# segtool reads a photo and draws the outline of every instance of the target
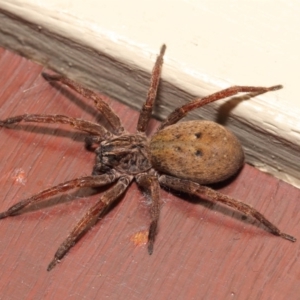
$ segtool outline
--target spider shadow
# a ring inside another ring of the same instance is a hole
[[[255,93],[248,93],[244,95],[237,96],[231,97],[218,108],[217,116],[216,117],[215,122],[220,124],[224,126],[227,122],[230,115],[230,112],[242,102],[250,100],[252,98],[254,98],[259,95],[266,93],[267,92],[257,92]]]

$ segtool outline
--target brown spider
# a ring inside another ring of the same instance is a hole
[[[195,121],[176,123],[190,111],[220,99],[234,95],[240,92],[261,93],[278,90],[282,86],[264,87],[234,86],[203,98],[198,98],[174,110],[161,125],[158,131],[150,138],[146,136],[145,131],[150,119],[159,83],[164,53],[167,46],[163,45],[152,72],[151,81],[146,101],[143,106],[138,121],[136,134],[130,134],[124,130],[119,118],[103,100],[93,92],[66,78],[59,75],[42,74],[47,80],[57,81],[68,86],[80,94],[93,101],[96,107],[110,124],[112,132],[107,131],[102,125],[93,122],[61,115],[48,115],[26,114],[9,118],[0,122],[1,127],[21,122],[61,123],[69,125],[78,130],[89,133],[86,145],[98,144],[96,151],[96,162],[91,176],[87,176],[74,179],[45,190],[29,198],[19,202],[0,214],[0,219],[18,214],[24,208],[30,205],[75,188],[88,187],[98,187],[113,184],[111,188],[104,192],[97,203],[87,211],[58,249],[47,270],[50,271],[89,228],[104,216],[110,205],[124,193],[134,179],[141,188],[145,189],[152,199],[151,208],[151,220],[148,237],[148,253],[152,254],[154,241],[156,236],[160,209],[160,185],[175,190],[199,196],[214,201],[220,202],[258,220],[273,234],[293,242],[295,238],[282,232],[255,209],[248,205],[216,191],[204,185],[221,181],[232,176],[241,168],[244,162],[244,155],[241,145],[235,136],[225,128],[213,122],[207,121]]]

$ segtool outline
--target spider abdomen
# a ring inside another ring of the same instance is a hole
[[[172,175],[179,178],[188,179],[203,184],[208,184],[218,182],[226,179],[232,176],[240,169],[244,162],[244,153],[239,141],[233,134],[222,126],[214,122],[208,121],[189,121],[175,124],[168,127],[156,133],[151,139],[150,144],[151,163],[156,170]]]

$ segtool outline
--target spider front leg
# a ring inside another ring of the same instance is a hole
[[[103,194],[98,202],[91,208],[86,212],[82,219],[78,222],[69,235],[65,240],[60,246],[56,252],[53,259],[48,266],[47,271],[52,270],[56,265],[65,255],[71,247],[73,247],[86,231],[100,219],[106,211],[107,208],[120,196],[124,193],[132,180],[132,176],[125,176],[120,178],[114,186]]]
[[[119,118],[108,104],[105,102],[93,91],[83,87],[79,84],[61,75],[51,75],[46,73],[42,73],[43,76],[46,80],[59,82],[66,85],[77,92],[81,95],[90,100],[94,101],[95,106],[102,114],[104,116],[111,126],[114,134],[119,135],[124,131],[124,129]]]
[[[203,98],[197,98],[182,106],[174,110],[161,125],[159,129],[160,130],[166,127],[176,123],[181,119],[186,116],[188,112],[206,105],[206,104],[235,95],[242,92],[247,93],[251,93],[260,94],[265,93],[269,91],[274,91],[282,88],[282,85],[275,85],[277,86],[267,87],[241,86],[233,86],[215,93]]]
[[[70,117],[62,115],[56,115],[34,114],[25,114],[5,119],[0,121],[0,127],[5,127],[12,124],[19,123],[22,121],[27,122],[55,124],[53,123],[67,124],[78,130],[82,131],[98,136],[101,140],[106,139],[112,136],[110,132],[107,131],[104,127],[99,124],[95,123],[85,120],[77,118]]]
[[[144,189],[150,194],[151,202],[151,212],[150,210],[151,217],[151,221],[149,229],[148,238],[148,253],[151,255],[153,252],[153,247],[157,231],[159,217],[160,209],[160,186],[157,177],[153,175],[143,174],[142,175],[138,175],[136,178],[138,185],[140,186]]]
[[[212,189],[194,182],[188,180],[180,179],[170,176],[164,175],[159,178],[159,182],[163,185],[175,190],[184,192],[190,194],[199,196],[215,202],[220,202],[241,212],[248,216],[250,216],[255,219],[261,223],[273,234],[281,237],[290,241],[294,242],[297,240],[293,236],[283,233],[273,224],[268,220],[259,212],[255,209],[249,205],[218,192]]]
[[[106,174],[94,176],[89,176],[77,178],[60,184],[45,190],[31,197],[21,201],[12,206],[7,210],[1,213],[0,214],[0,219],[1,219],[18,214],[22,209],[31,205],[50,198],[56,195],[70,190],[75,188],[92,187],[98,187],[106,185],[116,181],[119,176],[114,170],[110,174]]]

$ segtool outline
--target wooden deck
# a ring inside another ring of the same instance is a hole
[[[83,237],[62,261],[49,273],[46,269],[57,248],[83,214],[99,198],[95,190],[87,189],[71,192],[64,196],[58,197],[31,209],[22,215],[0,220],[0,299],[218,299],[300,299],[300,263],[298,258],[300,252],[300,190],[246,165],[237,178],[217,187],[219,191],[241,200],[255,207],[285,232],[299,238],[295,244],[269,234],[261,225],[225,207],[179,194],[174,195],[162,190],[161,194],[163,203],[157,237],[153,255],[149,256],[143,243],[143,235],[148,229],[149,221],[147,201],[134,183],[115,208]],[[84,134],[73,131],[68,126],[23,124],[10,129],[0,129],[0,181],[1,189],[0,212],[13,204],[41,190],[76,177],[90,174],[94,163],[94,154],[84,149]],[[95,121],[98,114],[93,105],[65,88],[50,85],[40,75],[42,67],[1,48],[0,51],[0,119],[26,113],[63,114]],[[127,130],[134,132],[139,113],[113,100],[106,98],[121,118]],[[152,121],[152,130],[157,125],[157,121]]]

